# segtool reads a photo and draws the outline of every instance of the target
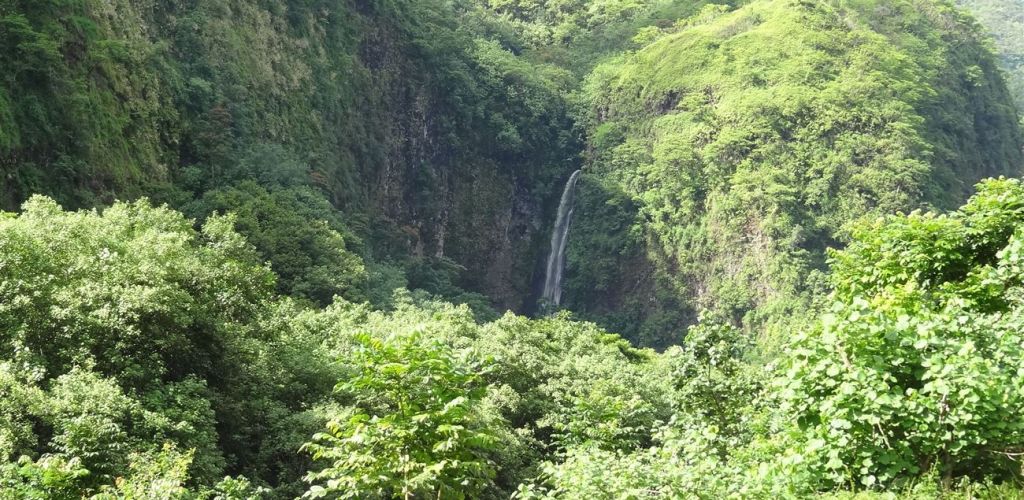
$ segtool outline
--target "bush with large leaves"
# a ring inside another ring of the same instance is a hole
[[[351,395],[357,403],[328,422],[329,432],[316,435],[306,446],[316,459],[331,461],[327,467],[308,476],[313,485],[306,496],[312,498],[334,495],[343,498],[393,498],[400,497],[475,498],[492,484],[497,466],[490,457],[498,442],[491,428],[500,425],[480,409],[488,388],[479,379],[486,367],[468,351],[455,352],[435,340],[431,341],[415,334],[379,339],[365,333],[354,336],[356,347],[353,353],[354,377],[336,387],[338,391]]]
[[[944,477],[967,476],[1017,477],[1021,472],[1017,459],[1024,450],[1024,338],[1024,188],[1018,180],[993,180],[978,185],[978,193],[960,210],[947,215],[916,213],[860,223],[852,228],[853,242],[847,250],[833,254],[834,305],[816,327],[796,337],[780,388],[788,411],[797,416],[802,435],[801,457],[824,485],[860,484],[866,486],[898,484],[932,469]]]

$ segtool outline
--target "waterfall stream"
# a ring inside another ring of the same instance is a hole
[[[560,304],[562,288],[562,280],[565,262],[565,253],[572,216],[574,211],[573,206],[575,190],[581,171],[577,170],[570,177],[565,186],[559,205],[555,224],[552,230],[551,247],[547,263],[544,287],[541,299],[542,305],[548,307],[556,307]]]

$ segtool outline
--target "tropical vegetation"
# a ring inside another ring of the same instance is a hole
[[[0,499],[501,498],[1024,498],[1024,154],[1020,0],[978,0],[454,0],[0,0],[0,368]],[[555,222],[569,219],[561,304],[541,299]]]

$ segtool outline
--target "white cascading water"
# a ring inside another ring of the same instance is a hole
[[[542,297],[542,303],[549,307],[557,307],[560,303],[562,288],[562,279],[565,262],[565,253],[572,216],[574,211],[573,206],[575,189],[581,171],[577,170],[570,177],[566,184],[561,198],[555,223],[552,231],[551,248],[547,262],[545,281]]]

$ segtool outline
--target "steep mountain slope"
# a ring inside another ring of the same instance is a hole
[[[1018,109],[1024,109],[1024,0],[958,0],[957,4],[964,7],[977,16],[979,20],[993,36],[1000,59],[1007,74],[1008,85],[1017,103]]]
[[[552,62],[582,77],[603,59],[629,49],[639,48],[649,42],[648,35],[654,30],[671,26],[679,20],[694,14],[707,4],[716,4],[732,6],[744,4],[745,0],[560,0],[540,2],[532,0],[473,0],[479,10],[478,16],[491,35],[518,52],[535,61]]]
[[[309,186],[346,213],[345,220],[382,259],[415,257],[459,284],[490,294],[501,307],[520,307],[529,284],[544,205],[553,180],[573,169],[575,151],[560,89],[565,85],[560,72],[528,65],[459,24],[457,6],[435,1],[351,2],[342,0],[249,2],[240,0],[135,2],[10,0],[0,4],[0,66],[5,68],[0,95],[0,204],[10,210],[31,193],[50,194],[68,206],[87,206],[146,194],[182,207],[209,191],[228,189],[241,180],[255,179],[266,189]]]
[[[586,88],[588,159],[570,248],[567,305],[653,346],[676,342],[683,325],[694,321],[698,310],[708,308],[755,325],[771,314],[777,320],[804,308],[800,295],[813,290],[821,280],[825,247],[838,245],[844,224],[862,215],[932,207],[948,208],[965,198],[978,178],[1019,174],[1022,163],[1021,137],[1006,88],[974,22],[943,2],[810,2],[781,0],[755,2],[736,10],[713,5],[689,20],[667,29],[651,45],[598,67],[591,76]]]

